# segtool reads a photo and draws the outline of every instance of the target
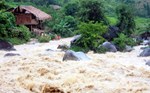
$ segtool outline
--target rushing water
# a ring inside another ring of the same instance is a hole
[[[27,44],[15,46],[17,50],[12,53],[18,53],[22,56],[8,57],[2,57],[9,51],[0,51],[0,93],[48,93],[53,89],[70,93],[150,93],[150,67],[145,65],[145,60],[149,60],[149,57],[141,58],[142,57],[137,57],[141,51],[140,46],[136,47],[132,52],[123,53],[119,52],[115,53],[97,54],[90,52],[87,55],[92,59],[89,61],[69,61],[63,62],[62,60],[64,53],[56,48],[60,44],[69,44],[70,38],[68,39],[64,39],[56,41],[51,41],[48,43],[43,43]],[[54,51],[46,51],[46,49],[51,49]]]

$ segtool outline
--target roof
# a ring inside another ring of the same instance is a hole
[[[32,6],[19,6],[20,9],[23,9],[29,12],[30,13],[31,13],[36,16],[39,20],[51,19],[52,17],[46,13]]]

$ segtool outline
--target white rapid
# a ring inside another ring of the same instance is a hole
[[[89,61],[69,61],[63,62],[62,60],[64,53],[56,48],[60,44],[68,44],[72,38],[66,38],[68,39],[63,39],[55,41],[51,41],[48,43],[36,43],[34,44],[30,43],[22,45],[14,46],[18,50],[10,53],[18,53],[22,56],[8,57],[3,57],[9,51],[0,51],[0,93],[53,93],[52,90],[56,91],[55,93],[112,93],[150,93],[150,67],[144,64],[146,60],[150,60],[150,57],[136,57],[141,53],[140,47],[142,46],[137,46],[132,52],[128,52],[124,53],[119,52],[115,53],[97,54],[90,52],[87,55],[92,59]],[[46,51],[46,49],[50,49],[53,51]],[[62,91],[64,92],[57,92]]]

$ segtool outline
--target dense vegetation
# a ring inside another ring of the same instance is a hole
[[[135,45],[135,41],[132,38],[150,30],[150,4],[149,0],[141,0],[143,1],[137,0],[5,0],[7,1],[1,0],[0,3],[0,13],[3,15],[0,15],[0,38],[3,39],[8,40],[11,42],[18,41],[20,40],[24,42],[29,40],[30,38],[30,34],[28,30],[25,26],[16,26],[14,22],[14,17],[11,13],[5,12],[5,10],[11,7],[15,7],[19,5],[32,5],[38,8],[39,8],[49,14],[54,18],[45,22],[46,36],[38,37],[39,41],[44,42],[46,42],[56,35],[60,35],[62,37],[68,37],[72,36],[76,34],[81,34],[82,36],[79,40],[78,39],[72,47],[72,49],[77,50],[81,50],[86,52],[90,50],[97,52],[99,51],[98,46],[104,42],[108,40],[102,36],[107,33],[108,33],[108,29],[110,26],[114,26],[119,28],[119,30],[117,34],[117,37],[113,38],[110,42],[112,42],[118,46],[120,51],[124,49],[126,45],[131,45],[131,46]],[[58,5],[62,8],[58,10],[54,9],[52,5]],[[128,7],[130,6],[131,8]],[[22,33],[21,35],[19,34]],[[126,42],[129,41],[131,42]]]

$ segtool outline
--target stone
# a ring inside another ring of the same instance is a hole
[[[86,61],[91,59],[84,53],[82,52],[76,52],[71,50],[67,50],[65,53],[64,58],[63,56],[63,61],[71,60],[78,61]]]
[[[14,53],[8,53],[3,56],[5,57],[16,56],[20,56],[20,54]]]
[[[150,66],[150,60],[146,62],[146,65]]]
[[[130,51],[135,50],[130,46],[126,45],[125,50],[124,48],[124,52],[132,52]]]
[[[75,35],[71,41],[71,45],[72,45],[78,40],[81,38],[81,35],[76,35],[76,37]]]
[[[64,44],[62,45],[58,45],[57,49],[60,49],[64,51],[69,49],[70,47],[68,45]]]
[[[118,37],[118,35],[120,32],[119,28],[115,26],[109,26],[108,31],[106,34],[105,33],[103,37],[109,41],[112,41],[113,39]]]
[[[0,50],[2,50],[11,51],[16,50],[12,44],[3,40],[0,40]]]
[[[141,52],[139,56],[142,57],[146,57],[150,56],[150,48],[147,48],[145,49]]]
[[[115,46],[116,45],[111,44],[113,43],[108,42],[104,42],[101,46],[102,46],[108,50],[108,52],[117,52],[117,50]]]

